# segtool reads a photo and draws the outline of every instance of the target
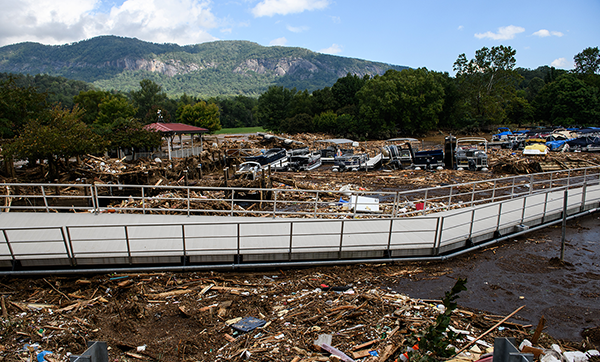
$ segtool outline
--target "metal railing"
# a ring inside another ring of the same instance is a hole
[[[3,240],[0,244],[0,266],[14,269],[16,265],[27,268],[43,265],[56,265],[74,268],[98,265],[123,265],[166,264],[195,267],[241,266],[250,263],[297,263],[311,264],[321,262],[361,260],[375,261],[400,259],[408,257],[423,258],[439,257],[508,235],[514,236],[571,217],[600,210],[600,184],[595,180],[525,194],[518,198],[506,199],[463,210],[452,210],[433,215],[410,218],[317,220],[313,219],[223,219],[219,221],[134,224],[74,225],[30,228],[1,226]]]
[[[600,167],[586,168],[507,177],[488,180],[403,191],[368,191],[355,187],[349,190],[320,190],[273,188],[230,188],[191,186],[167,186],[100,184],[44,184],[0,183],[0,211],[66,212],[167,214],[274,217],[321,218],[357,217],[364,218],[391,218],[421,215],[507,200],[567,186],[599,184],[600,180]]]

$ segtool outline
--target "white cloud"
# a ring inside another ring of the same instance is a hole
[[[330,16],[331,19],[334,24],[340,24],[341,22],[341,18],[337,16]]]
[[[545,29],[541,29],[541,30],[534,32],[533,35],[540,37],[544,37],[553,36],[562,37],[564,34],[562,32],[554,31],[549,31]]]
[[[306,26],[294,27],[290,25],[289,25],[285,28],[290,31],[296,33],[300,33],[309,29],[310,28]]]
[[[463,30],[464,28],[463,24],[462,26],[461,24],[459,27],[458,25],[458,30]]]
[[[551,64],[552,67],[557,67],[564,68],[570,66],[569,62],[565,59],[567,58],[557,58],[559,59],[555,59]]]
[[[276,39],[275,39],[270,42],[269,45],[282,46],[283,46],[287,43],[287,39],[285,37],[281,37]]]
[[[263,0],[251,10],[252,14],[256,17],[279,15],[284,15],[314,10],[321,10],[325,8],[329,5],[329,0]]]
[[[495,40],[506,40],[513,39],[516,35],[525,31],[524,28],[517,26],[512,25],[508,26],[499,28],[497,34],[489,31],[485,33],[476,33],[475,36],[480,39],[485,38],[489,38]]]
[[[62,44],[107,34],[138,38],[142,40],[160,43],[165,42],[184,44],[193,44],[216,39],[207,31],[218,26],[218,21],[212,13],[209,0],[175,0],[167,2],[156,0],[126,0],[121,5],[112,7],[109,12],[101,12],[102,4],[100,0],[12,0],[0,14],[0,45],[29,41],[40,42],[46,44]]]
[[[340,45],[336,44],[332,44],[330,47],[323,49],[319,50],[320,53],[331,54],[337,54],[341,52],[342,52],[342,48]]]

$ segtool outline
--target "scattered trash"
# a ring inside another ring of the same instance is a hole
[[[264,326],[267,322],[267,321],[260,319],[259,319],[252,317],[246,317],[235,323],[230,325],[233,328],[241,332],[248,332],[260,327]]]
[[[47,361],[45,357],[46,355],[50,355],[54,353],[53,352],[45,350],[37,354],[37,361],[40,362],[45,362]]]

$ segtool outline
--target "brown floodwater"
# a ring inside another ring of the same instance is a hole
[[[597,213],[567,222],[564,264],[559,263],[562,230],[561,226],[550,227],[524,236],[501,245],[446,261],[427,265],[426,272],[415,274],[390,287],[398,292],[406,294],[414,298],[429,299],[441,299],[446,291],[450,290],[457,278],[468,278],[467,291],[460,292],[459,305],[497,315],[507,315],[522,305],[527,306],[516,315],[515,323],[536,325],[543,315],[546,320],[545,332],[558,339],[580,341],[582,329],[600,326],[600,215]]]

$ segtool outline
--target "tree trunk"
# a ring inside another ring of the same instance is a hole
[[[8,156],[4,158],[4,163],[5,173],[8,178],[16,178],[16,173],[14,163],[14,159],[11,157],[8,157]]]

